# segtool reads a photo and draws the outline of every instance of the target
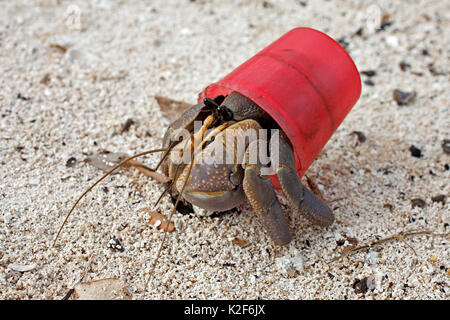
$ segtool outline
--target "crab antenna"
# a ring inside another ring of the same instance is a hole
[[[149,154],[159,152],[165,151],[169,150],[165,148],[163,149],[156,149],[140,153],[132,156],[122,161],[116,165],[109,171],[98,180],[83,193],[77,200],[72,207],[62,224],[54,240],[52,247],[54,247],[59,236],[65,224],[75,208],[82,198],[90,191],[99,183],[123,165],[129,161],[142,156]]]
[[[174,183],[174,181],[171,181],[170,183],[161,194],[158,199],[154,205],[154,209],[158,205],[161,200],[167,193],[173,185]]]
[[[191,159],[186,179],[185,180],[172,210],[169,216],[168,221],[170,222],[173,215],[176,211],[177,206],[180,200],[188,181],[190,177],[191,171],[193,166],[194,158],[194,153],[192,149],[194,148],[194,137],[191,133]],[[161,243],[158,249],[157,256],[156,254],[155,262],[150,272],[150,281],[155,269],[161,253],[164,244],[167,237],[168,229],[168,227],[169,223],[167,223],[164,229],[164,235]]]
[[[154,209],[157,206],[163,197],[163,196],[167,194],[167,193],[172,187],[176,181],[177,173],[179,168],[181,164],[178,164],[176,168],[174,176],[175,178],[173,179],[162,193],[154,205]]]
[[[154,170],[152,171],[157,171],[163,162],[164,161],[165,161],[167,157],[170,153],[173,148],[179,143],[182,141],[173,141],[169,146],[161,159]]]

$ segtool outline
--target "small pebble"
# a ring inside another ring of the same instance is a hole
[[[48,85],[51,80],[51,77],[49,73],[47,73],[41,78],[40,82],[41,84]]]
[[[379,28],[379,30],[385,30],[388,26],[392,25],[392,22],[388,21],[383,23],[382,23]]]
[[[367,278],[364,279],[366,279],[366,283],[367,289],[373,291],[375,288],[376,290],[376,280],[374,275],[372,275]]]
[[[13,264],[8,265],[9,268],[15,271],[20,272],[25,272],[34,270],[37,266],[36,262],[28,265],[18,264],[13,263]]]
[[[38,178],[34,178],[36,179],[30,179],[29,182],[31,185],[39,185],[40,183],[40,179]]]
[[[263,1],[263,7],[266,8],[272,8],[274,5],[271,3],[267,1]]]
[[[406,71],[410,69],[411,67],[411,65],[403,61],[399,63],[399,66],[402,71]]]
[[[343,37],[337,40],[340,45],[345,49],[347,49],[350,43],[345,37]]]
[[[367,280],[369,279],[366,277],[361,280],[360,279],[356,279],[353,284],[353,286],[352,286],[355,291],[356,294],[365,293],[368,291]]]
[[[120,134],[121,132],[121,134],[125,132],[129,131],[130,127],[135,124],[135,121],[133,119],[129,118],[129,120],[128,118],[122,127]]]
[[[4,213],[3,219],[6,224],[9,224],[11,222],[12,218],[11,214],[9,212],[5,214]]]
[[[352,135],[356,135],[358,140],[360,143],[364,143],[367,139],[364,133],[360,131],[354,131],[350,134]]]
[[[369,77],[372,77],[376,75],[376,71],[372,70],[364,70],[366,71],[361,71],[360,73]]]
[[[399,106],[403,106],[408,105],[414,101],[417,95],[415,91],[410,92],[406,92],[402,91],[399,89],[395,89],[393,92],[393,98],[397,103]]]
[[[17,95],[17,99],[24,100],[22,101],[27,101],[31,99],[28,97],[23,96],[21,93],[18,93]]]
[[[365,264],[370,265],[374,265],[376,264],[376,260],[377,254],[376,252],[371,251],[367,253],[365,257]]]
[[[73,167],[76,163],[76,158],[74,157],[70,157],[66,162],[66,167]]]
[[[389,46],[394,47],[398,47],[399,45],[399,41],[397,37],[392,35],[391,36],[387,36],[386,38],[386,42]]]
[[[107,247],[118,251],[123,252],[124,250],[124,249],[119,240],[113,237],[112,237],[108,243]]]
[[[304,268],[304,262],[299,250],[294,249],[290,252],[292,253],[275,259],[276,265],[280,273],[284,274],[285,276],[292,277],[298,272],[302,272]]]
[[[433,63],[429,63],[431,64],[428,64],[428,69],[430,73],[434,76],[436,76],[447,75],[445,74],[447,73],[443,72],[436,70],[436,69]]]
[[[414,157],[421,158],[422,156],[422,154],[421,149],[418,148],[413,145],[411,145],[410,149],[409,147],[409,151],[410,151],[412,156]]]
[[[161,225],[161,220],[156,220],[155,224],[154,222],[154,227],[157,228]]]
[[[184,36],[190,35],[192,34],[192,30],[188,28],[185,28],[181,29],[180,34],[182,35],[186,35]]]
[[[425,207],[426,203],[425,201],[419,198],[416,198],[411,200],[411,204],[412,208],[418,207],[422,208]]]
[[[450,139],[444,139],[441,146],[442,146],[442,148],[444,152],[444,153],[449,154],[450,154]]]

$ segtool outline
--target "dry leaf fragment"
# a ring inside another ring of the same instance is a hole
[[[391,15],[389,13],[385,12],[384,12],[381,18],[381,24],[383,24],[389,21],[391,17]]]
[[[244,239],[237,237],[235,237],[232,241],[232,243],[241,247],[242,248],[244,248],[250,245],[250,242]]]
[[[125,123],[123,125],[120,133],[123,134],[125,132],[129,131],[130,127],[135,124],[135,121],[133,119],[129,118],[130,119],[127,119]]]
[[[73,297],[78,300],[127,300],[131,299],[131,295],[128,290],[124,281],[116,278],[107,278],[109,279],[104,279],[81,283],[77,284],[74,289]]]
[[[159,230],[163,230],[171,233],[175,231],[175,226],[173,222],[168,220],[168,218],[164,215],[158,212],[149,210],[150,209],[145,209],[143,210],[149,214],[150,214],[151,218],[149,223]]]
[[[192,106],[193,105],[185,102],[177,101],[166,97],[158,96],[154,96],[157,101],[163,114],[171,121],[175,120],[176,118],[186,110]]]
[[[63,53],[64,53],[68,50],[68,46],[63,45],[55,43],[51,44],[49,46],[51,49],[55,49]]]
[[[13,263],[8,266],[8,267],[13,270],[19,272],[25,272],[33,270],[37,267],[37,265],[36,263],[32,263],[28,265],[18,264]]]
[[[441,202],[444,206],[446,202],[446,196],[442,194],[435,196],[430,199],[434,202]]]
[[[48,85],[51,80],[51,75],[48,73],[46,73],[40,81],[41,84]]]
[[[358,245],[358,240],[356,238],[347,236],[348,235],[344,235],[345,240],[348,242],[348,245],[345,245],[343,248],[342,252],[345,252],[351,250]],[[344,242],[343,245],[345,242],[344,240]]]

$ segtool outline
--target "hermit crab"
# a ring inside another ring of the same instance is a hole
[[[315,223],[324,226],[330,225],[334,219],[332,211],[325,204],[303,185],[296,171],[296,164],[293,149],[287,137],[269,115],[251,100],[236,92],[233,92],[226,97],[219,96],[214,100],[207,98],[187,111],[178,119],[170,125],[164,137],[163,147],[168,148],[178,129],[193,130],[195,120],[204,123],[194,135],[194,141],[208,129],[213,128],[198,144],[201,151],[193,157],[194,161],[192,166],[185,164],[180,168],[179,161],[173,161],[169,156],[163,166],[163,172],[174,182],[172,192],[182,194],[182,198],[194,205],[209,211],[226,211],[238,206],[247,199],[275,244],[283,245],[289,243],[292,238],[286,218],[275,192],[271,179],[261,173],[263,166],[260,159],[261,149],[267,149],[271,164],[277,176],[284,194],[292,208],[303,213]],[[180,154],[191,141],[186,139],[172,149],[172,154]]]
[[[162,148],[117,160],[118,164],[108,168],[109,172],[88,189],[73,206],[66,220],[81,198],[103,179],[120,167],[134,167],[168,186],[162,196],[168,192],[177,199],[171,217],[180,200],[210,211],[226,211],[248,201],[266,231],[276,245],[286,245],[293,239],[287,220],[287,212],[284,212],[274,190],[280,188],[291,209],[304,215],[315,224],[326,227],[334,221],[334,214],[327,205],[302,184],[301,177],[359,98],[361,85],[358,71],[347,52],[335,41],[321,32],[306,28],[296,28],[287,33],[220,80],[204,89],[199,96],[198,103],[187,110],[177,119],[170,124],[163,138]],[[153,152],[161,152],[161,159],[156,168],[152,169],[133,159]]]

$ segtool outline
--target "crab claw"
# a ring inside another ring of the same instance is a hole
[[[246,166],[245,170],[245,174],[243,182],[244,190],[249,201],[253,209],[258,215],[263,226],[266,230],[273,241],[278,245],[287,245],[292,239],[291,232],[285,215],[275,193],[271,180],[260,175],[259,169],[253,166]]]
[[[312,222],[320,226],[326,227],[332,224],[334,220],[334,215],[332,211],[322,200],[317,197],[308,189],[303,185],[300,178],[295,170],[296,166],[294,155],[292,148],[284,134],[280,134],[279,145],[274,143],[270,145],[272,155],[276,150],[273,148],[277,148],[279,152],[279,159],[274,168],[284,194],[292,207],[298,210],[308,218]]]

